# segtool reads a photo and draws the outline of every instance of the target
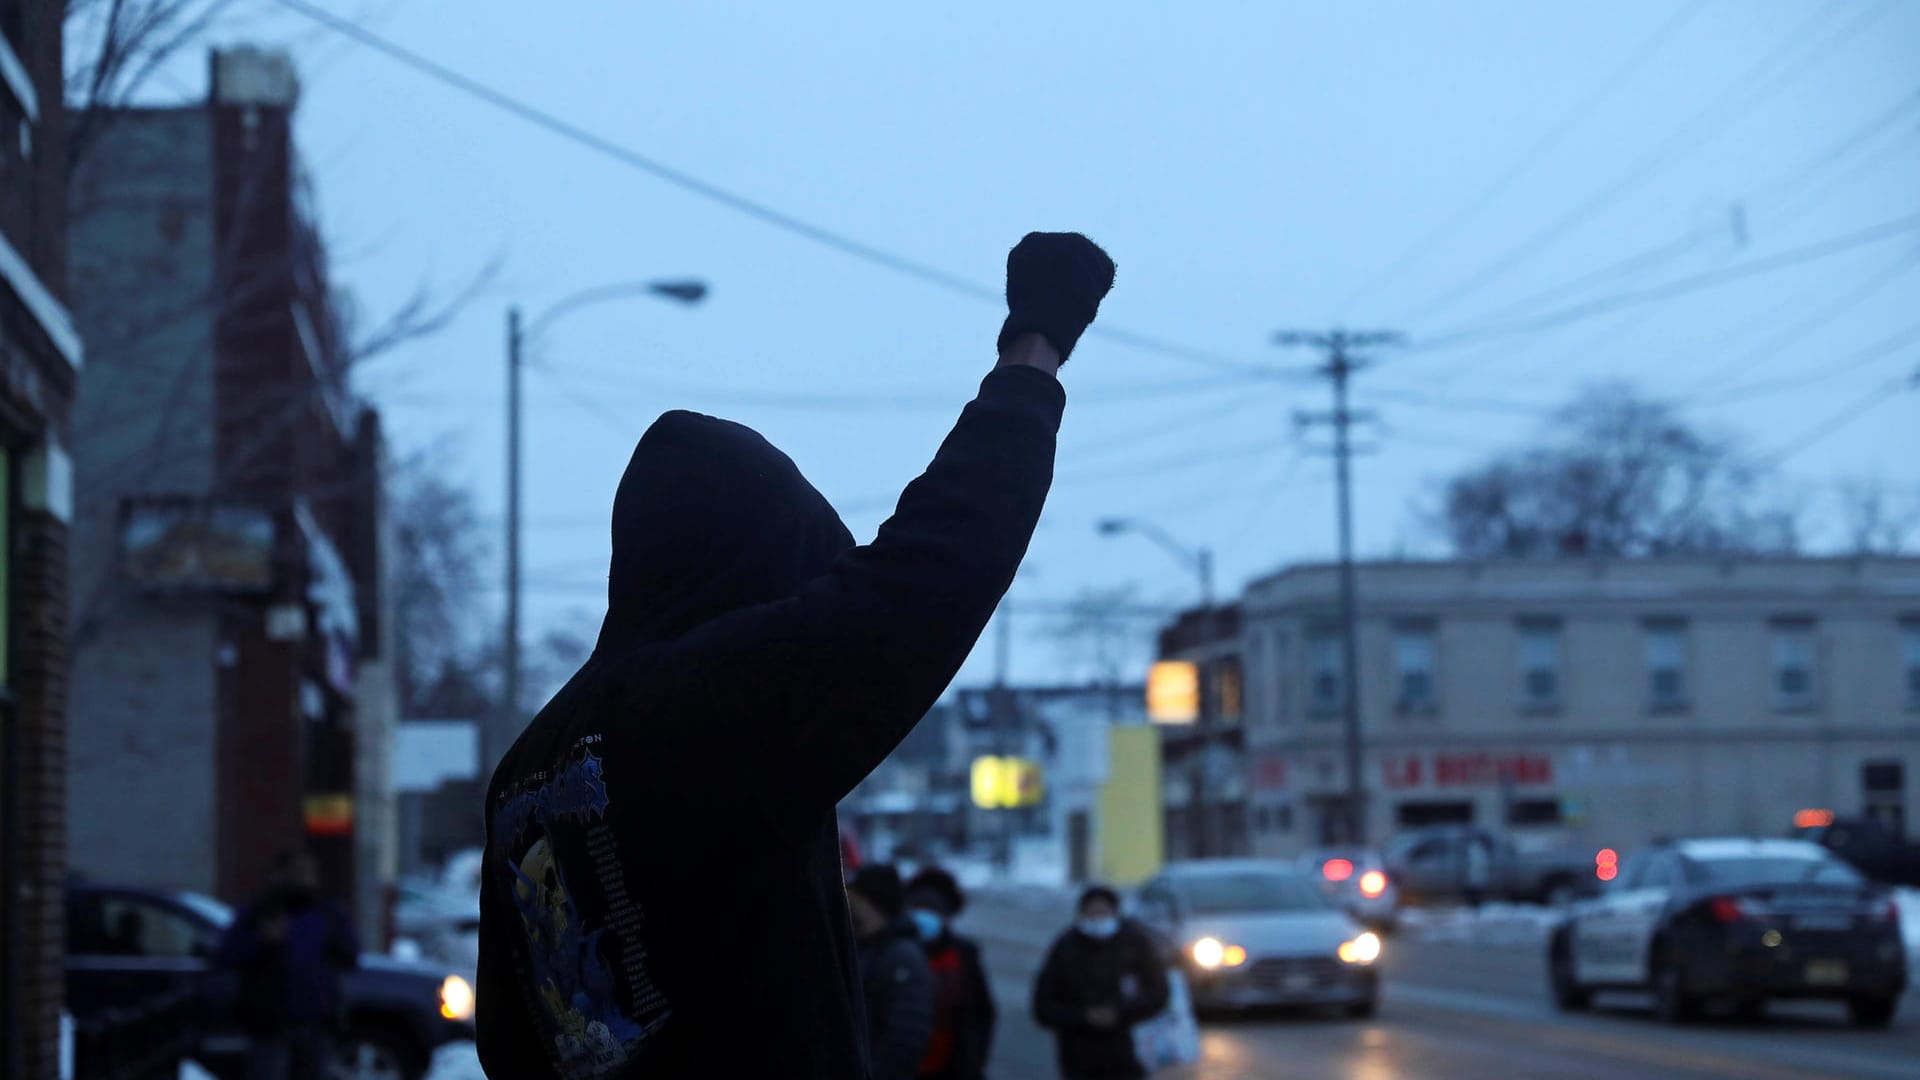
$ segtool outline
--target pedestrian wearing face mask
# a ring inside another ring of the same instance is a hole
[[[907,884],[907,911],[923,944],[934,985],[934,1026],[928,1048],[917,1069],[918,1080],[984,1080],[997,1014],[977,943],[953,932],[952,922],[965,908],[965,895],[952,875],[937,867],[927,867],[917,872]]]
[[[1088,887],[1078,902],[1075,924],[1055,941],[1034,986],[1033,1011],[1037,1023],[1055,1032],[1062,1075],[1069,1080],[1128,1080],[1147,1076],[1135,1053],[1132,1027],[1159,1014],[1168,1004],[1169,988],[1165,966],[1149,933],[1137,924],[1121,918],[1118,894],[1105,886]]]

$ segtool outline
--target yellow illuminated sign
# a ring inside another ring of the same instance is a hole
[[[1041,766],[1036,762],[1016,757],[982,756],[973,761],[971,769],[971,791],[974,804],[982,809],[1008,809],[1035,806],[1043,800],[1045,791]]]
[[[1200,709],[1200,683],[1198,665],[1189,661],[1159,661],[1150,666],[1147,683],[1147,711],[1151,722],[1162,724],[1192,724],[1198,720]]]

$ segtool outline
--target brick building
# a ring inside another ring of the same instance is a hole
[[[1247,799],[1249,774],[1243,666],[1243,618],[1239,604],[1193,609],[1159,632],[1158,655],[1164,659],[1186,661],[1194,666],[1198,689],[1197,714],[1191,723],[1160,726],[1161,778],[1163,799],[1165,851],[1169,859],[1245,856],[1253,850]]]
[[[67,309],[65,174],[61,29],[64,6],[54,0],[28,0],[0,5],[0,500],[0,550],[7,562],[0,583],[0,883],[0,1080],[38,1080],[56,1075],[62,968],[61,890],[64,876],[64,822],[66,553],[71,502],[67,415],[83,351]]]
[[[95,117],[94,140],[71,180],[73,274],[87,292],[75,315],[95,348],[75,405],[77,506],[71,562],[74,582],[70,854],[75,869],[98,878],[197,889],[235,900],[255,890],[275,852],[306,842],[320,854],[330,889],[355,898],[363,932],[377,938],[381,890],[393,880],[391,794],[384,776],[398,698],[385,637],[383,440],[377,415],[351,394],[346,336],[290,130],[298,83],[285,55],[240,48],[213,54],[208,102],[194,107],[121,110]]]
[[[1920,558],[1699,558],[1362,564],[1359,569],[1359,662],[1368,838],[1376,844],[1400,829],[1433,823],[1475,822],[1539,841],[1633,847],[1661,835],[1782,834],[1799,808],[1872,815],[1911,833],[1920,760]],[[1329,839],[1338,826],[1345,787],[1342,711],[1347,684],[1339,641],[1335,567],[1310,565],[1287,569],[1248,587],[1238,642],[1245,673],[1243,808],[1257,854],[1290,855]]]

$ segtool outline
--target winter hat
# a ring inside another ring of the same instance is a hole
[[[889,920],[900,918],[904,909],[904,889],[897,871],[889,864],[870,864],[859,869],[848,884],[849,892],[857,893]]]
[[[909,881],[906,888],[908,903],[920,906],[931,906],[951,917],[959,915],[965,908],[965,896],[957,881],[951,873],[936,866],[928,866],[916,873]]]

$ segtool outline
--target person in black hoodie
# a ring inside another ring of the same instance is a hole
[[[1165,965],[1150,934],[1136,923],[1121,918],[1119,898],[1109,887],[1092,886],[1081,895],[1074,924],[1052,946],[1034,986],[1033,1011],[1037,1024],[1055,1031],[1062,1074],[1069,1080],[1131,1080],[1147,1075],[1136,1055],[1131,1028],[1159,1014],[1168,1004],[1170,989]]]
[[[934,1020],[934,984],[914,926],[905,917],[902,883],[896,870],[887,864],[861,867],[847,887],[851,919],[858,943],[857,951],[871,1054],[870,1076],[875,1080],[914,1080],[916,1067],[927,1050]]]
[[[1113,261],[1084,236],[1034,233],[1010,252],[999,359],[923,474],[909,486],[872,543],[857,548],[840,518],[787,457],[745,426],[680,410],[660,417],[639,440],[614,499],[608,613],[594,652],[505,754],[487,789],[476,1023],[481,1064],[494,1080],[569,1078],[856,1080],[869,1075],[861,990],[841,870],[835,805],[891,751],[948,686],[1012,580],[1046,499],[1065,394],[1055,376],[1113,283]]]
[[[924,947],[934,986],[934,1026],[929,1045],[916,1073],[920,1080],[983,1080],[990,1054],[997,1013],[977,943],[953,932],[952,922],[965,908],[965,894],[950,872],[929,865],[916,873],[906,886],[906,906]]]

